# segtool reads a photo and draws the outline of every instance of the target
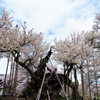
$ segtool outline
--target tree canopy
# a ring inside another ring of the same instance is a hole
[[[23,91],[27,92],[27,95],[31,96],[35,99],[41,86],[42,81],[45,71],[46,66],[48,71],[46,74],[46,77],[44,81],[44,85],[42,93],[42,98],[41,100],[48,96],[47,95],[46,91],[49,90],[51,98],[54,99],[58,98],[58,96],[62,88],[56,76],[56,69],[50,69],[50,66],[47,65],[50,59],[50,58],[52,54],[52,59],[56,61],[59,64],[61,64],[65,66],[64,73],[57,73],[58,76],[62,84],[64,83],[73,89],[72,97],[77,99],[75,100],[80,100],[80,97],[78,91],[78,84],[79,86],[78,79],[77,74],[76,74],[78,69],[83,73],[86,75],[89,70],[93,70],[94,65],[99,67],[99,61],[100,59],[98,55],[98,49],[94,49],[94,46],[97,40],[100,36],[97,31],[95,31],[87,32],[83,31],[80,33],[73,32],[69,37],[65,38],[65,40],[59,40],[55,39],[54,41],[54,45],[50,47],[50,45],[43,40],[43,34],[41,33],[38,34],[33,31],[33,29],[29,30],[27,29],[26,22],[25,22],[19,26],[18,25],[14,26],[13,27],[12,21],[13,23],[12,17],[9,17],[10,13],[7,11],[3,10],[3,14],[1,18],[0,19],[0,58],[5,57],[9,58],[9,55],[14,58],[14,62],[18,63],[20,65],[18,77],[18,81],[22,80],[24,82],[17,85],[18,90],[19,88]],[[74,75],[75,81],[74,83],[69,77],[69,73],[70,75],[71,71],[74,71]],[[28,71],[28,78],[30,75],[30,80],[28,84],[26,85],[26,74]],[[20,86],[21,84],[26,86],[25,88],[24,88]],[[87,67],[90,68],[86,72]],[[12,79],[16,78],[14,76]],[[83,71],[80,69],[84,69]],[[22,76],[23,74],[23,77],[19,77]],[[88,61],[88,66],[87,64]]]

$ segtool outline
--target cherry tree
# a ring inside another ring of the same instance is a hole
[[[47,43],[43,41],[43,37],[42,33],[36,34],[38,33],[33,32],[33,29],[29,30],[27,30],[26,23],[26,22],[20,26],[16,25],[16,27],[13,27],[13,23],[11,22],[13,22],[12,17],[9,17],[9,14],[11,14],[7,11],[3,10],[3,14],[1,18],[0,19],[0,54],[1,52],[0,56],[2,57],[6,56],[7,57],[9,53],[14,56],[15,59],[14,59],[17,63],[18,61],[18,57],[17,57],[19,50],[20,47],[20,54],[19,61],[19,65],[28,71],[29,71],[30,75],[33,76],[33,74],[32,72],[29,68],[29,66],[32,66],[36,67],[38,63],[38,60],[45,55],[49,46],[50,45],[46,44]]]
[[[0,19],[0,58],[4,57],[8,57],[10,55],[14,57],[14,61],[19,64],[22,68],[27,70],[31,77],[33,77],[34,73],[34,71],[30,69],[32,68],[30,67],[32,67],[37,69],[39,64],[40,59],[42,59],[47,52],[49,45],[50,44],[48,44],[43,40],[43,36],[42,33],[36,34],[38,33],[33,32],[33,29],[29,30],[28,30],[26,26],[26,22],[25,22],[20,26],[16,25],[16,27],[13,27],[13,22],[12,17],[8,17],[10,16],[10,13],[7,11],[3,10],[3,14],[1,18]],[[18,55],[19,53],[19,57],[18,59]],[[19,62],[18,60],[19,58]]]
[[[45,67],[46,69],[47,64],[52,53],[52,46],[48,52],[47,51],[49,47],[49,45],[45,42],[44,42],[42,33],[40,33],[38,34],[33,32],[33,29],[32,29],[28,31],[26,26],[26,22],[25,22],[20,26],[16,25],[16,27],[13,27],[13,21],[11,17],[8,16],[11,14],[7,11],[3,10],[3,14],[1,18],[0,19],[0,58],[5,57],[9,58],[9,55],[14,58],[14,63],[15,61],[17,65],[19,65],[20,70],[18,74],[18,79],[19,83],[17,82],[18,83],[17,88],[18,92],[20,90],[25,92],[26,93],[27,91],[27,95],[30,97],[32,97],[35,99],[37,95],[41,85],[43,76],[45,72]],[[47,96],[47,90],[49,91],[51,99],[59,98],[58,97],[59,93],[61,89],[61,87],[56,76],[55,75],[55,70],[50,70],[48,66],[47,68],[49,72],[46,75],[46,76],[43,89],[41,96],[42,99],[44,100]],[[26,82],[26,78],[23,81],[23,79],[24,75],[26,77],[26,76],[27,71],[30,76],[30,81],[27,85]],[[59,75],[62,81],[63,80],[62,76],[60,73]],[[23,72],[22,74],[21,69],[25,71],[26,71],[24,74]],[[21,83],[20,84],[20,79],[23,82]],[[22,87],[23,84],[26,87]],[[7,81],[8,83],[10,82],[8,81]],[[21,77],[22,75],[23,77]]]
[[[92,51],[93,51],[93,47],[91,46],[91,42],[87,41],[89,42],[86,42],[86,34],[88,39],[89,39],[87,34],[88,33],[83,31],[81,34],[73,32],[75,33],[71,34],[72,35],[64,40],[59,40],[58,42],[56,38],[54,41],[55,43],[54,47],[55,49],[55,53],[52,55],[54,55],[53,59],[57,61],[57,62],[61,64],[66,63],[64,64],[68,67],[64,70],[66,70],[66,75],[67,77],[65,78],[68,78],[68,77],[70,73],[75,67],[79,69],[81,69],[88,58],[88,61],[92,55],[93,56],[94,55]],[[76,98],[76,100],[80,100],[79,94],[78,91],[78,82],[76,74],[75,76],[74,74],[75,80],[74,84],[70,79],[67,79],[70,81],[66,84],[73,89],[73,98]]]
[[[95,40],[95,38],[99,37],[99,34],[92,32],[90,32],[90,34],[87,32],[82,31],[82,34],[74,32],[69,37],[64,40],[59,40],[58,42],[56,38],[54,41],[55,45],[50,47],[49,46],[46,42],[44,42],[42,33],[36,34],[38,33],[33,32],[33,29],[29,30],[27,30],[26,23],[25,21],[21,26],[16,25],[16,27],[13,27],[13,21],[11,17],[9,17],[10,12],[3,10],[3,14],[1,18],[0,19],[0,58],[5,57],[9,57],[9,55],[14,58],[14,62],[20,66],[19,68],[18,79],[17,91],[20,91],[21,94],[23,90],[29,97],[33,97],[31,98],[35,100],[38,94],[40,95],[41,85],[42,84],[44,75],[45,75],[44,84],[42,88],[41,96],[41,100],[43,100],[48,97],[48,95],[47,90],[48,90],[50,95],[50,99],[54,100],[57,99],[62,87],[61,84],[65,83],[66,84],[73,89],[73,94],[72,92],[73,100],[80,100],[80,97],[78,92],[78,88],[79,84],[77,74],[77,69],[82,69],[86,63],[87,59],[91,64],[91,57],[93,57],[94,56],[93,49],[93,44]],[[51,55],[53,55],[53,59],[59,63],[59,64],[63,64],[65,66],[64,73],[55,73],[57,72],[57,68],[52,70],[53,66],[51,63],[52,67],[52,68],[46,64],[49,62]],[[75,82],[71,82],[73,81],[69,78],[70,73],[73,69],[74,70],[74,74]],[[29,81],[27,84],[27,78],[24,77],[28,76],[29,77]],[[23,84],[26,87],[22,87]],[[95,52],[97,52],[97,50],[94,51]],[[85,70],[84,71],[81,70],[83,73]],[[60,79],[61,83],[59,82]],[[58,79],[59,76],[59,80]]]

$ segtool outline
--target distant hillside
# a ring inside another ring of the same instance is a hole
[[[4,74],[0,74],[0,76],[4,76]]]
[[[0,74],[0,80],[4,79],[5,75],[4,77],[4,74]]]

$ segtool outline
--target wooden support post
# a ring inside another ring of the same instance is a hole
[[[67,89],[68,95],[68,100],[69,100],[69,84],[68,73],[68,65],[67,67],[67,87],[68,85]]]
[[[10,73],[9,82],[7,94],[7,100],[8,100],[9,95],[10,97],[9,92],[10,88],[11,84],[10,86],[11,80],[11,76],[12,70],[13,58],[12,56],[11,65]]]
[[[64,81],[64,90],[66,94],[66,85]],[[65,63],[63,64],[64,70],[64,74],[65,76],[65,71],[66,73],[65,68]]]
[[[5,76],[3,89],[3,95],[4,95],[7,88],[6,87],[6,80],[8,68],[9,65],[10,53],[8,59],[7,64]]]
[[[17,81],[18,70],[19,60],[20,49],[19,47],[18,53],[17,57],[18,55],[18,62],[16,66],[16,74],[15,85],[14,98],[14,100],[16,99],[16,93]]]

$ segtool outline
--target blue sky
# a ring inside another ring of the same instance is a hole
[[[63,39],[69,35],[70,35],[70,33],[74,31],[77,32],[79,31],[80,32],[83,30],[88,31],[92,30],[93,20],[95,17],[95,13],[99,13],[100,11],[100,0],[0,0],[0,16],[2,15],[2,11],[4,8],[11,13],[11,16],[13,16],[14,21],[13,25],[15,26],[17,24],[19,25],[20,22],[22,22],[26,21],[28,28],[29,29],[34,28],[34,32],[38,32],[36,33],[42,32],[44,35],[44,39],[49,41],[53,41],[54,38],[61,39]],[[4,71],[3,69],[1,70],[2,63],[5,61],[0,61],[0,73],[4,73]]]

